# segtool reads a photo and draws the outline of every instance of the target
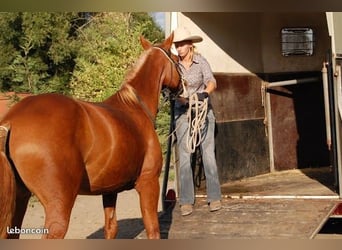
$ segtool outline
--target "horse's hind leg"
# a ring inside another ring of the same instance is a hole
[[[158,212],[159,189],[159,185],[158,176],[147,178],[141,176],[137,183],[136,187],[135,187],[139,194],[140,198],[140,204],[142,215],[143,220],[147,235],[147,238],[152,239],[160,239],[160,233],[158,217],[157,210]]]
[[[16,203],[14,215],[12,221],[11,227],[14,229],[17,228],[21,228],[24,216],[27,208],[28,202],[31,196],[31,192],[24,186],[20,183],[17,183],[16,194]],[[12,239],[18,239],[20,235],[21,234],[9,234],[9,238]]]
[[[77,195],[78,185],[74,184],[78,182],[71,179],[68,179],[66,174],[63,174],[64,178],[61,182],[56,181],[56,179],[52,178],[49,179],[49,185],[45,183],[42,187],[47,187],[39,189],[37,195],[40,201],[44,208],[46,217],[44,227],[48,232],[42,235],[42,239],[60,239],[64,238],[68,228],[70,219],[71,212]],[[75,185],[69,185],[66,188],[67,183],[71,183]]]
[[[45,209],[45,213],[46,215],[44,229],[48,229],[48,233],[41,236],[44,239],[60,239],[64,238],[68,228],[70,219],[71,212],[76,196],[72,199],[69,197],[58,198],[51,195],[50,200],[46,203],[42,202]]]
[[[104,212],[105,218],[104,235],[105,239],[113,239],[117,236],[118,228],[115,208],[116,210],[117,193],[108,193],[110,194],[105,194],[102,196],[103,202]]]

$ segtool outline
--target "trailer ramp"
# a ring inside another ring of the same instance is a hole
[[[329,183],[333,183],[333,177],[331,169],[327,168],[292,170],[271,173],[228,183],[222,185],[223,195],[223,208],[216,212],[210,212],[206,200],[205,193],[202,189],[197,190],[196,202],[193,213],[188,216],[181,216],[178,204],[161,214],[160,219],[161,236],[165,239],[310,239],[315,238],[336,207],[341,201]],[[137,238],[147,238],[144,230]]]

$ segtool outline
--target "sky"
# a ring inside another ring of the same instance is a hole
[[[165,30],[165,12],[153,12],[151,13],[150,13],[153,18],[158,25],[164,30]]]

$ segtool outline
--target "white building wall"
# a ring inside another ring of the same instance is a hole
[[[186,26],[195,34],[200,35],[204,38],[203,42],[196,44],[198,51],[206,57],[210,64],[214,72],[235,73],[239,74],[250,73],[273,73],[307,71],[320,71],[330,44],[325,13],[219,13],[207,13],[201,12],[187,13],[177,12],[172,14],[171,24],[173,29],[178,26]],[[282,27],[310,27],[314,29],[315,35],[315,51],[313,56],[295,56],[285,57],[281,55],[281,39],[280,32]]]
[[[203,37],[203,41],[200,43],[196,43],[195,45],[199,53],[203,55],[209,62],[214,72],[225,72],[244,73],[248,73],[249,71],[230,56],[215,43],[207,34],[188,17],[181,12],[177,12],[177,20],[178,21],[174,22],[178,24],[172,28],[178,27],[177,25],[187,27],[193,34],[199,35]]]

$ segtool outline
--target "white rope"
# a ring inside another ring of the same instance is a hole
[[[6,130],[5,131],[7,134],[9,132],[9,128],[5,126],[2,126],[1,124],[0,129]]]
[[[202,143],[203,139],[202,129],[206,126],[205,125],[208,109],[208,98],[206,98],[202,101],[198,100],[198,97],[196,93],[189,97],[189,108],[187,113],[187,117],[189,122],[187,138],[187,146],[188,150],[190,153],[194,153],[196,149],[196,147],[200,145]]]

